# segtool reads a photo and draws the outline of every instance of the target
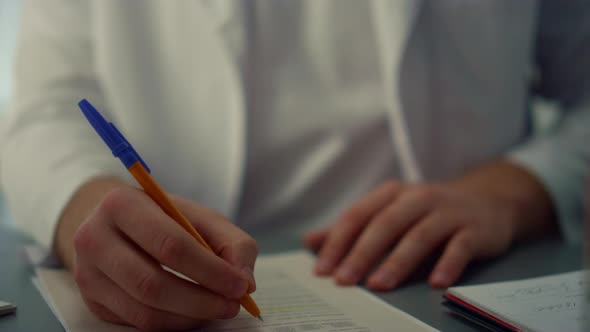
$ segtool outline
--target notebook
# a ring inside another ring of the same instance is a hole
[[[0,316],[7,315],[15,312],[17,307],[7,302],[0,301]]]
[[[257,282],[257,291],[251,295],[260,307],[264,322],[255,319],[243,310],[234,319],[216,321],[200,331],[216,332],[223,331],[259,331],[271,332],[294,331],[360,331],[364,332],[377,331],[394,331],[417,332],[436,331],[435,329],[398,309],[384,302],[370,293],[357,287],[337,287],[331,278],[319,278],[312,275],[313,258],[310,254],[300,251],[260,257],[256,263],[255,274]],[[34,281],[46,301],[67,332],[123,332],[136,331],[133,328],[111,324],[98,319],[86,308],[74,281],[68,272],[58,269],[36,268],[37,276]]]
[[[445,300],[443,304],[453,313],[484,327],[492,331],[531,331],[540,332],[567,331],[571,332],[582,331],[590,318],[585,300],[588,283],[588,270],[584,270],[536,278],[471,286],[453,287],[448,289],[444,295]]]

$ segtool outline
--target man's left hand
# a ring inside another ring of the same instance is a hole
[[[375,290],[387,290],[397,287],[408,278],[425,259],[439,248],[445,247],[429,278],[432,287],[445,288],[456,282],[470,261],[499,255],[505,252],[515,240],[540,233],[545,233],[555,228],[553,209],[549,196],[535,177],[522,168],[509,162],[500,161],[481,168],[455,181],[432,184],[414,184],[389,181],[357,202],[329,228],[308,233],[305,238],[306,245],[313,250],[320,250],[314,271],[320,275],[333,275],[337,283],[343,285],[354,285],[365,279],[368,287]]]

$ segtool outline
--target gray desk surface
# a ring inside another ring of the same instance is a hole
[[[31,241],[13,230],[0,227],[0,298],[18,305],[17,315],[0,318],[0,331],[16,332],[21,331],[31,332],[38,331],[64,331],[31,282],[32,270],[23,257],[22,245]],[[581,268],[581,248],[566,246],[557,239],[551,239],[546,241],[520,246],[502,258],[471,266],[460,284],[473,284],[539,276],[541,275],[569,271]],[[398,290],[386,293],[376,293],[385,301],[429,324],[443,331],[476,331],[477,328],[447,313],[440,304],[443,291],[430,289],[425,282],[428,270],[426,266],[414,279]],[[300,248],[300,241],[295,237],[274,232],[253,235],[258,239],[262,254]]]

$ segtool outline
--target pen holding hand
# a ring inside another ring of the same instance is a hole
[[[252,273],[257,253],[256,242],[246,234],[219,214],[196,203],[170,194],[168,202],[190,223],[184,226],[194,227],[202,232],[211,250],[199,243],[170,216],[147,192],[152,190],[141,191],[119,182],[111,187],[78,228],[74,237],[75,262],[73,268],[75,278],[83,298],[91,311],[104,320],[135,326],[143,330],[178,329],[194,328],[209,320],[231,318],[238,313],[240,300],[247,291],[253,291],[255,286]],[[88,182],[75,196],[84,195],[96,188],[104,187],[104,179],[95,179]],[[176,277],[162,269],[160,265],[165,265],[196,281],[198,285]]]
[[[130,172],[142,187],[147,194],[163,209],[165,213],[175,221],[186,231],[200,244],[212,253],[215,253],[209,245],[195,229],[186,218],[176,207],[153,179],[141,162],[135,162],[129,169]],[[240,300],[241,305],[250,313],[255,317],[262,320],[259,309],[256,304],[248,294],[241,292],[245,294]],[[252,280],[253,283],[252,269],[248,271],[243,271],[248,281]]]

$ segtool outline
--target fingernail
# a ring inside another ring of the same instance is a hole
[[[253,292],[256,290],[256,284],[254,276],[253,271],[250,267],[247,266],[242,268],[243,275],[247,278],[249,284],[248,289],[248,293],[252,293]]]
[[[433,274],[431,278],[431,281],[434,286],[438,286],[445,287],[449,285],[450,283],[450,279],[448,275],[446,273],[438,271]]]
[[[330,262],[325,259],[319,259],[316,264],[315,269],[316,273],[321,275],[325,275],[330,273],[332,267]]]
[[[386,273],[381,272],[383,273],[378,273],[372,276],[369,281],[371,288],[373,288],[381,290],[387,290],[392,289],[395,285],[396,287],[396,280],[394,276]]]
[[[238,314],[240,309],[240,305],[238,302],[234,301],[227,301],[224,313],[222,317],[222,319],[230,319],[234,317]]]
[[[357,272],[353,269],[347,266],[346,266],[339,268],[336,274],[336,278],[338,282],[345,284],[354,284],[358,281],[359,277]]]
[[[230,289],[231,294],[230,296],[234,298],[241,298],[246,292],[248,288],[248,281],[240,279],[233,282],[231,286],[231,291]]]

